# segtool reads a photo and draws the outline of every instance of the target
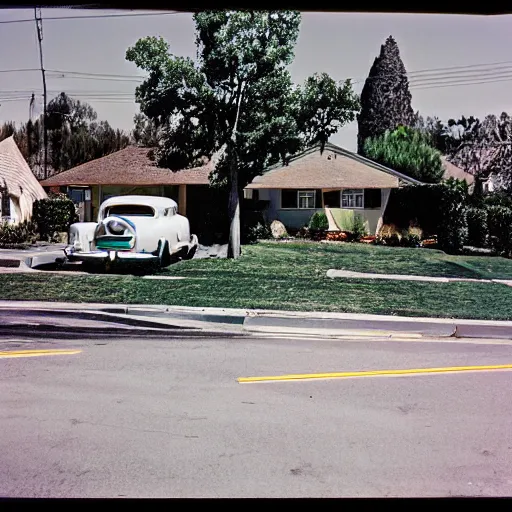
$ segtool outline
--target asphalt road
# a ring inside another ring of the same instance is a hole
[[[81,353],[0,359],[0,496],[21,497],[273,497],[512,496],[512,402],[510,398],[512,371],[504,371],[276,382],[238,383],[238,377],[345,371],[512,364],[512,342],[481,343],[405,341],[330,341],[295,339],[122,339],[118,340],[42,340],[0,339],[0,351],[75,349]]]

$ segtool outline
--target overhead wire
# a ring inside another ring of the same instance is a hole
[[[152,13],[141,13],[119,14],[86,15],[82,16],[72,16],[50,17],[44,17],[43,20],[46,21],[69,20],[88,19],[111,18],[126,18],[146,16],[160,16],[182,14],[192,14],[186,11],[164,11],[166,12]],[[29,22],[32,23],[35,21],[32,19],[16,19],[14,20],[1,20],[0,24],[6,24],[25,23]]]

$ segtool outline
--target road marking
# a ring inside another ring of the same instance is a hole
[[[64,349],[50,349],[48,350],[29,350],[7,351],[0,351],[0,358],[12,358],[35,357],[41,356],[62,355],[71,355],[80,353],[83,351],[78,349],[74,350]]]
[[[512,364],[506,365],[467,366],[457,367],[431,368],[410,369],[388,370],[363,371],[343,372],[308,374],[295,374],[274,376],[252,377],[241,377],[236,380],[240,383],[263,382],[270,381],[283,381],[302,380],[325,379],[381,376],[392,376],[428,374],[451,373],[470,371],[512,370]]]

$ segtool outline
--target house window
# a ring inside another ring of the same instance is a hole
[[[312,190],[290,189],[281,189],[281,209],[317,209],[322,208],[322,190]]]
[[[342,191],[342,208],[364,208],[364,189],[346,189]]]
[[[9,217],[11,216],[11,212],[10,197],[8,194],[4,192],[1,196],[1,216],[4,217]]]
[[[316,194],[315,190],[298,190],[298,209],[315,209],[315,194]]]

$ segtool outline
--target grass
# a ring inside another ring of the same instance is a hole
[[[44,275],[40,274],[0,274],[0,283],[3,300],[31,300],[182,305],[187,306],[248,308],[309,311],[323,311],[420,316],[506,320],[512,320],[512,287],[491,283],[436,283],[326,278],[326,271],[331,268],[373,272],[480,278],[512,278],[512,261],[500,258],[483,257],[451,256],[435,250],[380,247],[351,244],[336,245],[318,244],[261,243],[243,248],[243,257],[238,260],[195,260],[175,264],[161,274],[188,277],[183,280],[148,280],[130,276],[117,277]]]

